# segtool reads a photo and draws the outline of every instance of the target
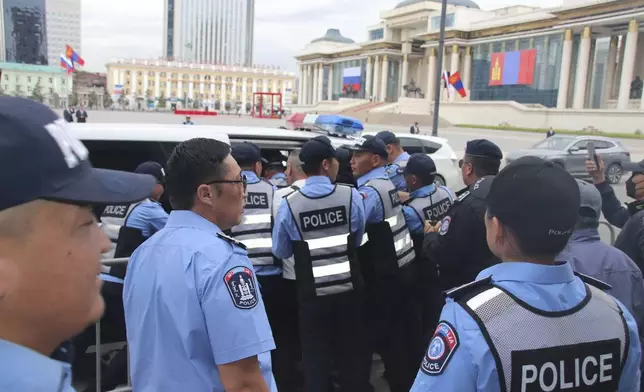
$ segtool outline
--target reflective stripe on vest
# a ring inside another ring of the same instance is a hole
[[[384,219],[389,225],[393,234],[393,240],[397,258],[398,266],[401,267],[412,261],[415,257],[410,233],[407,227],[398,197],[397,190],[391,181],[386,179],[373,179],[368,181],[365,185],[374,189],[378,194],[382,202]],[[361,244],[364,244],[369,240],[365,234]]]
[[[351,208],[352,188],[342,185],[336,185],[333,192],[323,198],[309,198],[298,191],[287,196],[286,200],[302,239],[308,244],[316,294],[320,296],[345,292],[353,289],[351,270],[348,254],[348,239],[351,232]],[[294,261],[298,262],[298,257],[296,253]]]
[[[452,204],[450,193],[443,187],[436,187],[435,191],[426,196],[412,198],[406,205],[413,208],[422,222],[427,220],[437,222],[443,219],[447,214]]]
[[[230,236],[244,244],[247,248],[249,258],[254,266],[263,266],[274,265],[274,258],[272,254],[272,220],[273,186],[265,181],[247,184],[246,197],[246,202],[243,215],[242,222],[238,225],[231,228]]]
[[[274,197],[274,202],[272,207],[273,215],[273,219],[275,220],[280,206],[283,199],[290,194],[300,189],[300,188],[294,185],[290,185],[290,186],[276,190]],[[294,265],[294,256],[289,257],[289,258],[282,260],[282,277],[289,280],[296,280],[296,275]]]
[[[621,371],[628,353],[628,328],[621,310],[613,298],[595,287],[587,285],[587,297],[571,311],[551,312],[536,310],[498,287],[489,285],[483,290],[458,302],[477,321],[495,359],[502,392],[519,391],[617,391]]]

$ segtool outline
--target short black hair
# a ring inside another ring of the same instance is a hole
[[[198,187],[206,182],[220,180],[226,173],[228,169],[223,163],[224,159],[230,154],[232,148],[227,144],[210,138],[194,138],[178,144],[173,150],[167,163],[166,188],[173,208],[179,210],[190,210],[194,205],[195,194]]]
[[[302,171],[308,176],[315,176],[320,174],[321,169],[322,161],[318,162],[312,163],[302,163]]]
[[[419,174],[415,174],[419,179],[423,186],[434,184],[436,176],[436,172],[423,172]]]
[[[493,158],[465,155],[465,160],[472,164],[473,170],[476,177],[481,178],[487,176],[493,175],[497,175],[499,172],[501,161]]]

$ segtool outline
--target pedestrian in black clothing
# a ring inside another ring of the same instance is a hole
[[[77,112],[76,110],[76,114],[77,122],[80,123],[86,123],[87,121],[88,115],[84,108],[84,107],[81,106]]]
[[[70,123],[74,122],[73,113],[74,115],[74,110],[72,106],[69,106],[69,107],[65,109],[63,113],[63,117],[66,122]]]

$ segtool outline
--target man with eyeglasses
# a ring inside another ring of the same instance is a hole
[[[423,243],[424,254],[429,258],[431,265],[436,265],[439,271],[441,289],[446,290],[472,281],[480,271],[499,262],[498,258],[492,254],[487,245],[484,219],[486,208],[486,199],[488,191],[494,177],[498,173],[503,155],[499,147],[490,141],[483,139],[468,141],[464,157],[459,163],[463,181],[467,187],[457,193],[458,199],[450,209],[447,215],[436,225],[426,225],[426,233]]]
[[[146,392],[207,391],[234,391],[277,392],[272,372],[270,352],[275,346],[255,274],[244,245],[222,233],[242,221],[246,181],[227,144],[211,139],[200,138],[188,140],[176,146],[167,163],[167,189],[173,209],[164,228],[158,232],[136,250],[130,259],[123,294],[133,391]]]

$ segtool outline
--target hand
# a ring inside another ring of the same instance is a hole
[[[407,201],[410,197],[410,196],[408,192],[398,191],[398,193],[399,201],[402,203]]]
[[[594,184],[600,184],[605,182],[605,164],[602,158],[599,154],[596,154],[597,160],[599,165],[593,160],[586,160],[585,165],[586,171],[591,177]]]
[[[440,222],[434,224],[430,221],[427,221],[426,219],[424,226],[424,232],[427,233],[431,233],[438,232],[440,228]]]
[[[644,200],[644,174],[638,174],[634,176],[633,177],[633,182],[635,185],[636,194],[635,192],[636,200]]]

